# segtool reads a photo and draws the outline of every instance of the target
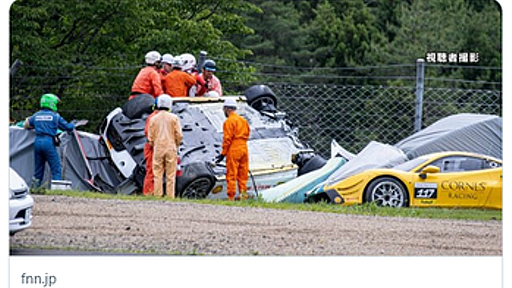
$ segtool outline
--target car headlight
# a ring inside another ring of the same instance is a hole
[[[9,189],[10,197],[10,199],[17,199],[22,198],[28,195],[29,194],[29,190],[28,187],[23,187],[19,189]]]

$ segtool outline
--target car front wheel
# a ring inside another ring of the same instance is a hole
[[[374,202],[377,206],[386,207],[407,207],[409,203],[409,198],[408,193],[406,189],[402,183],[398,180],[394,178],[388,177],[383,177],[377,179],[370,183],[366,191],[366,202]]]

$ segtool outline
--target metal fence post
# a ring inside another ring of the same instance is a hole
[[[419,58],[421,59],[417,59],[416,68],[416,96],[415,105],[414,128],[414,132],[417,132],[421,130],[422,122],[423,96],[424,88],[424,76],[425,64],[424,59]]]

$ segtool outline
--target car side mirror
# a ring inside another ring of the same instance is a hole
[[[427,166],[420,172],[419,177],[426,180],[428,172],[429,173],[438,173],[440,172],[440,168],[436,166]]]

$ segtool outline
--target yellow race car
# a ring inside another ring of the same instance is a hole
[[[305,202],[316,202],[322,200],[338,204],[347,205],[359,204],[367,202],[375,202],[378,206],[399,207],[472,207],[502,209],[502,161],[491,157],[465,152],[442,152],[422,156],[398,165],[391,169],[371,169],[347,178],[335,183],[328,183],[306,195]]]

